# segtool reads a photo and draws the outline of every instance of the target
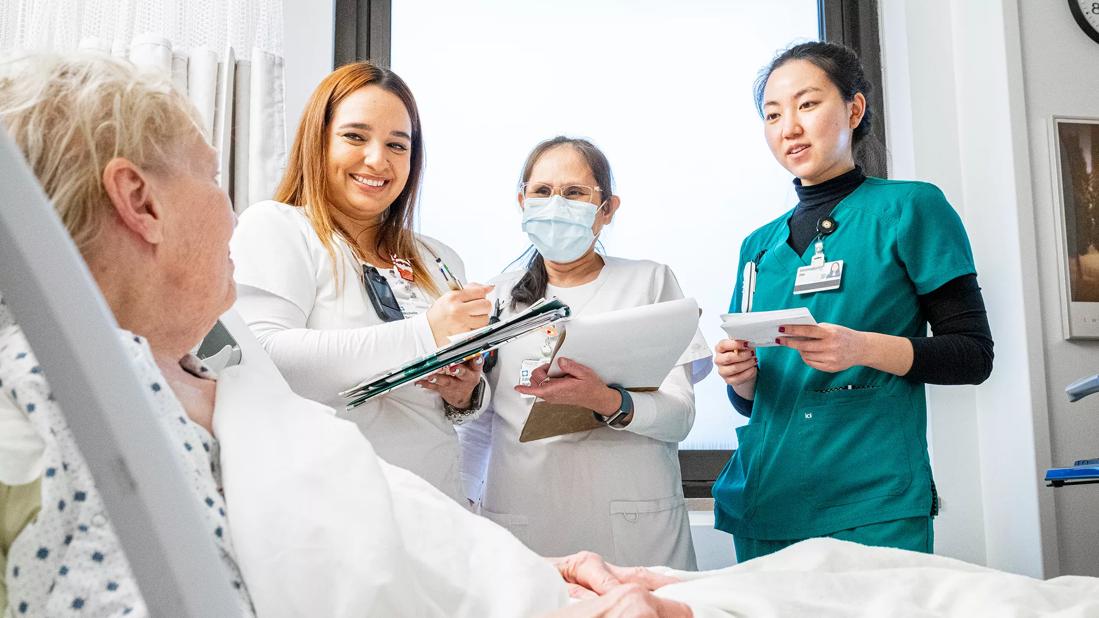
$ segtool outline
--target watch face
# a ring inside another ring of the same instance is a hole
[[[1099,1],[1093,0],[1068,0],[1070,10],[1075,20],[1080,27],[1090,38],[1099,43]]]

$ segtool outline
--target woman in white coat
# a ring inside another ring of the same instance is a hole
[[[466,451],[467,491],[481,495],[481,514],[506,527],[533,550],[544,555],[561,555],[588,548],[622,565],[667,565],[682,569],[696,568],[677,455],[678,443],[687,436],[694,418],[693,378],[704,376],[711,366],[707,346],[699,334],[656,392],[630,393],[604,384],[589,367],[562,359],[564,377],[545,380],[545,365],[556,335],[551,331],[524,337],[499,349],[498,362],[488,375],[493,394],[488,412],[461,431]],[[543,297],[558,297],[571,307],[573,315],[588,315],[682,298],[683,294],[671,270],[663,264],[610,257],[595,252],[596,239],[618,210],[621,200],[612,193],[611,170],[604,154],[586,140],[559,137],[540,143],[526,159],[518,199],[523,211],[523,227],[536,249],[526,269],[501,275],[494,283],[506,317]],[[583,405],[603,416],[606,427],[525,443],[518,439],[535,397],[554,403]],[[531,373],[528,386],[521,384],[520,372]]]
[[[435,351],[454,335],[485,325],[492,305],[484,298],[490,287],[455,283],[464,279],[463,264],[453,250],[438,241],[412,233],[423,166],[423,144],[417,106],[406,84],[393,72],[365,63],[352,63],[333,71],[315,90],[303,114],[285,175],[273,200],[253,205],[242,214],[231,243],[239,292],[236,307],[297,394],[343,410],[339,393],[374,375]],[[488,399],[479,358],[375,399],[346,413],[385,460],[414,472],[464,504],[459,474],[459,447],[454,425],[475,417]]]

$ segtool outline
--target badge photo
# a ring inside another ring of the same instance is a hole
[[[817,265],[811,265],[798,268],[794,286],[793,294],[804,294],[837,289],[842,285],[843,263],[842,259]]]

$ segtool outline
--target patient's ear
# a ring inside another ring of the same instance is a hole
[[[132,162],[124,158],[114,158],[108,162],[103,171],[103,186],[114,209],[123,225],[150,244],[160,244],[163,240],[163,211],[160,204],[153,196],[149,177]]]

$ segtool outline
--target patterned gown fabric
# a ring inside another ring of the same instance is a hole
[[[46,443],[40,514],[12,543],[5,577],[9,593],[9,610],[13,616],[146,616],[148,612],[89,471],[43,373],[19,327],[11,326],[0,330],[0,389],[23,409]],[[133,367],[152,395],[154,410],[165,431],[178,446],[177,454],[197,500],[202,501],[204,521],[238,592],[241,616],[255,615],[236,563],[228,531],[217,463],[217,444],[208,432],[188,418],[154,361],[146,340],[120,330],[125,349],[131,354]],[[199,377],[214,376],[193,357],[187,357],[180,366]]]

